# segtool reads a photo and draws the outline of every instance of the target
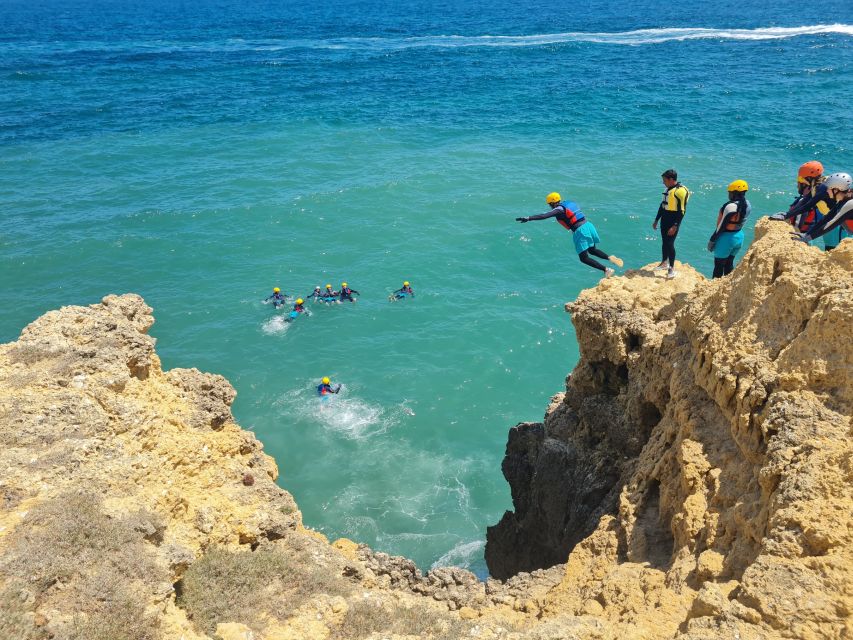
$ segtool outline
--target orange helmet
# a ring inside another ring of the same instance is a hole
[[[818,161],[809,161],[800,166],[798,173],[798,178],[817,178],[822,175],[824,169],[822,164]]]

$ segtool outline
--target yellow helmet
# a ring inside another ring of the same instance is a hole
[[[403,284],[404,287],[409,286],[409,282],[408,281],[404,281]]]
[[[330,378],[328,377],[323,377],[322,379],[322,383],[325,384],[330,384]]]
[[[330,289],[332,288],[331,284],[326,284],[325,287],[326,289]]]
[[[555,204],[561,201],[561,197],[559,193],[553,192],[546,196],[546,204]]]
[[[745,192],[749,190],[748,184],[745,180],[739,179],[730,183],[728,187],[728,191],[733,192]]]
[[[274,287],[273,291],[274,293],[278,293],[280,292],[280,288],[278,287]]]
[[[346,282],[342,282],[341,285],[342,287],[346,287],[348,286]]]
[[[302,298],[298,298],[296,301],[296,304],[303,304],[303,302],[304,302]]]

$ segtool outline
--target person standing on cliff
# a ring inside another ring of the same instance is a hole
[[[748,186],[747,181],[738,179],[728,185],[728,200],[719,211],[716,228],[708,243],[707,250],[714,253],[714,263],[713,278],[719,278],[730,273],[734,267],[734,258],[743,246],[744,236],[742,229],[745,221],[751,213],[751,206],[746,197]]]
[[[800,234],[795,234],[795,239],[808,243],[812,240],[838,230],[839,238],[853,235],[853,179],[848,173],[835,173],[828,176],[823,184],[827,187],[828,196],[834,204],[828,213],[809,228],[807,232]],[[828,245],[825,250],[831,250]]]
[[[676,254],[675,247],[675,242],[679,229],[684,217],[690,194],[687,188],[677,180],[677,172],[673,169],[668,169],[661,176],[663,184],[666,188],[663,194],[663,198],[652,226],[656,230],[660,221],[660,230],[662,242],[662,261],[654,270],[667,269],[667,278],[673,278],[676,274],[674,267]]]
[[[615,256],[607,254],[600,250],[596,246],[600,241],[597,231],[592,223],[587,220],[577,204],[570,201],[563,202],[559,193],[553,192],[546,197],[546,203],[552,208],[548,212],[536,215],[515,218],[517,222],[526,223],[532,220],[541,220],[551,218],[556,218],[557,222],[572,233],[575,248],[581,262],[587,265],[604,272],[605,277],[609,277],[614,273],[614,269],[606,267],[594,259],[589,254],[609,261],[621,268],[624,261]]]

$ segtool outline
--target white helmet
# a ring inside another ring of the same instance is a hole
[[[847,173],[838,172],[840,173],[833,173],[826,177],[824,184],[828,189],[833,189],[841,191],[847,191],[853,188],[853,178]]]

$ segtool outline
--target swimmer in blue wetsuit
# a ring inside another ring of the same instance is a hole
[[[323,377],[319,386],[318,384],[317,391],[318,395],[322,397],[331,394],[336,394],[340,392],[341,386],[340,384],[333,388],[330,383],[330,377]]]
[[[340,302],[336,299],[340,293],[333,290],[331,284],[327,284],[325,287],[325,291],[321,293],[320,301],[328,303],[335,303]]]
[[[320,286],[318,284],[311,293],[306,296],[306,299],[313,299],[314,302],[317,302],[322,296],[322,294]]]
[[[392,292],[393,299],[400,299],[406,297],[414,297],[414,293],[408,281],[404,281],[402,288]]]
[[[606,267],[589,256],[591,255],[607,260],[620,267],[624,264],[620,258],[605,253],[597,248],[600,239],[596,230],[592,223],[587,220],[576,203],[569,201],[563,202],[559,193],[553,192],[546,197],[546,203],[553,208],[545,213],[531,216],[517,217],[516,221],[524,223],[534,220],[541,220],[554,217],[565,229],[572,231],[575,248],[581,262],[587,265],[604,272],[605,277],[610,277],[614,272],[613,268]]]
[[[272,294],[263,301],[266,303],[271,301],[276,309],[280,308],[285,302],[285,294],[281,293],[280,287],[275,287]]]
[[[341,285],[342,288],[339,293],[340,297],[340,302],[347,300],[351,302],[356,302],[358,299],[352,298],[353,294],[360,295],[359,291],[349,288],[347,282],[342,282]]]
[[[734,180],[728,187],[728,200],[719,211],[716,228],[709,241],[706,249],[714,253],[714,263],[713,278],[719,278],[729,274],[734,269],[734,258],[742,247],[744,241],[743,226],[751,211],[751,205],[745,198],[748,187],[746,180]]]

